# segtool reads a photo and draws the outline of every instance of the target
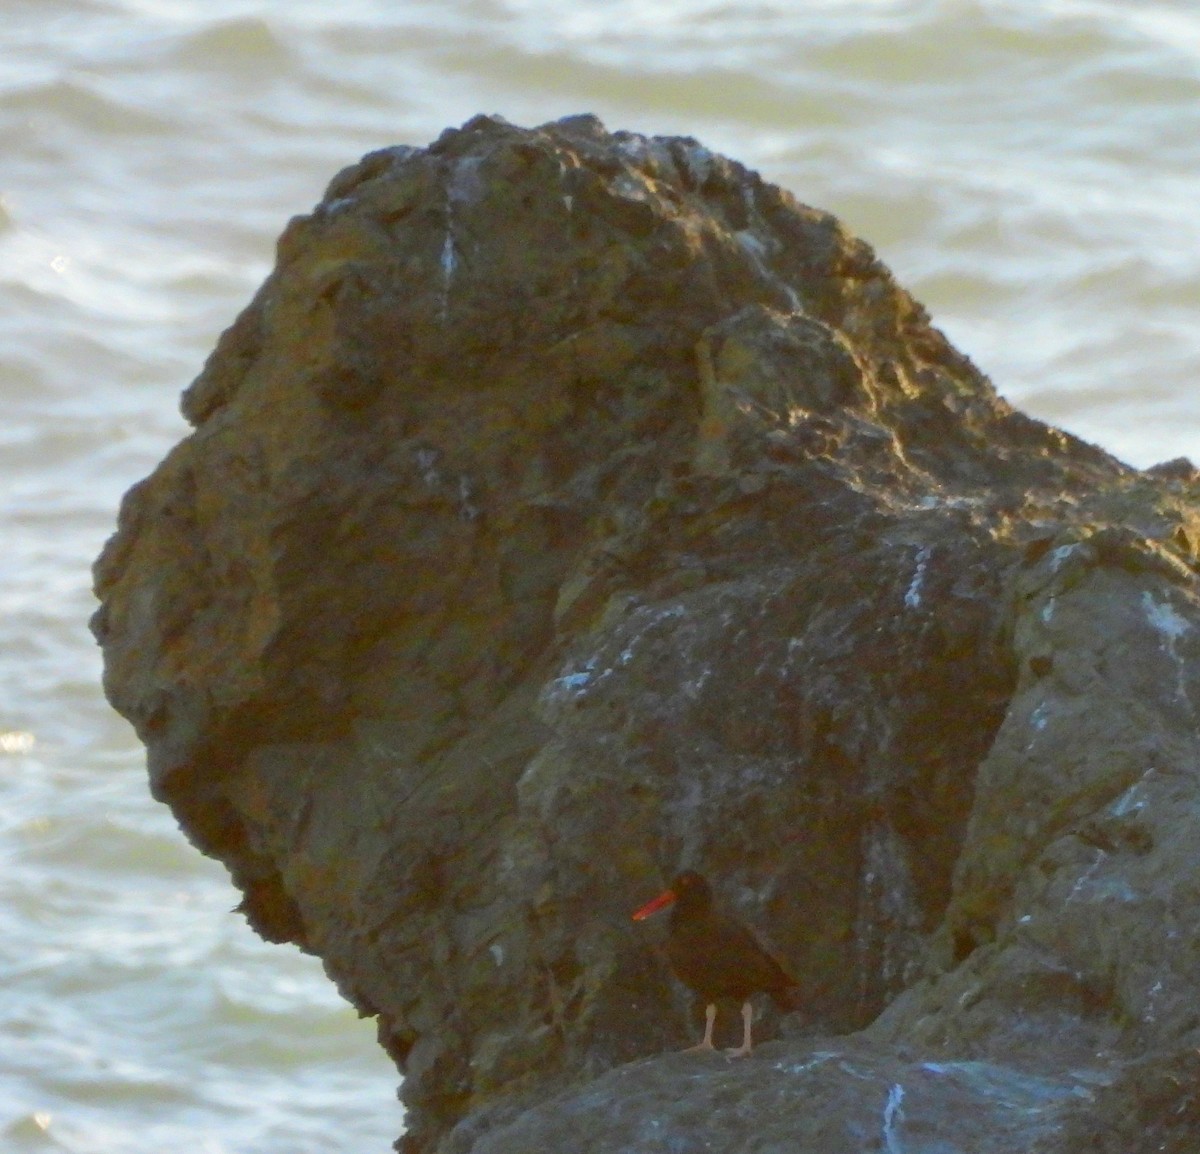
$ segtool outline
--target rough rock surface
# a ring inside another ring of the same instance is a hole
[[[259,933],[314,951],[405,1073],[406,1150],[466,1154],[548,1151],[1041,1151],[1175,1149],[1196,1130],[1195,1049],[1200,1042],[1200,805],[1196,473],[1183,461],[1143,473],[1011,409],[861,242],[835,221],[689,139],[646,139],[579,116],[530,131],[481,117],[423,149],[389,148],[340,173],[315,211],[288,224],[271,277],[223,338],[183,401],[194,430],[130,495],[95,571],[107,693],[147,744],[151,784],[198,847],[225,862]],[[808,990],[808,1012],[758,1023],[764,1046],[743,1063],[668,1052],[695,1037],[696,1015],[663,966],[660,926],[628,918],[682,864],[710,874],[724,902],[772,937]]]

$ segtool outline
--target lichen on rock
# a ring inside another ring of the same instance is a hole
[[[226,863],[257,931],[315,953],[403,1070],[409,1151],[666,1150],[900,1149],[906,1126],[945,1150],[1051,1152],[1086,1129],[1088,1104],[1125,1100],[1200,1041],[1197,726],[1196,472],[1185,461],[1142,473],[1011,408],[864,245],[836,221],[692,140],[608,132],[591,116],[526,129],[481,116],[428,146],[374,152],[335,178],[321,203],[280,236],[277,265],[183,397],[193,432],[131,493],[95,571],[107,694],[147,744],[151,786],[199,848]],[[682,864],[703,869],[745,919],[767,928],[807,990],[807,1013],[755,1031],[780,1034],[737,1070],[700,1057],[656,1056],[689,1040],[689,1002],[668,976],[653,933],[627,915]],[[740,1100],[774,1120],[749,1137]]]

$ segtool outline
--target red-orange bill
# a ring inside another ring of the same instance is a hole
[[[643,920],[659,910],[672,904],[677,899],[674,890],[668,889],[648,903],[637,910],[631,915],[633,920]]]

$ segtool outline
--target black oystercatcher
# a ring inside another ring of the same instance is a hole
[[[637,922],[668,906],[673,906],[667,948],[668,959],[676,976],[706,1003],[706,1024],[703,1040],[689,1050],[714,1050],[712,1038],[718,999],[729,998],[742,1001],[743,1041],[740,1048],[726,1052],[731,1056],[745,1056],[751,1052],[751,995],[758,992],[768,993],[782,1010],[798,1008],[791,994],[799,984],[743,924],[714,908],[712,890],[704,877],[690,869],[679,874],[665,892],[631,914]]]

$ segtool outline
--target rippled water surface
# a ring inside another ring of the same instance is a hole
[[[89,564],[112,527],[119,496],[185,432],[176,397],[268,270],[274,239],[290,215],[309,209],[335,171],[382,144],[422,144],[481,110],[527,124],[593,110],[612,128],[689,134],[746,162],[861,233],[1011,400],[1140,464],[1200,452],[1200,326],[1200,7],[1188,0],[810,0],[806,3],[520,0],[236,2],[232,0],[8,0],[0,26],[0,1018],[0,1150],[102,1154],[295,1154],[385,1151],[401,1127],[394,1072],[311,958],[259,942],[229,909],[238,900],[221,869],[193,851],[146,792],[140,747],[100,697],[98,656],[87,635]]]

